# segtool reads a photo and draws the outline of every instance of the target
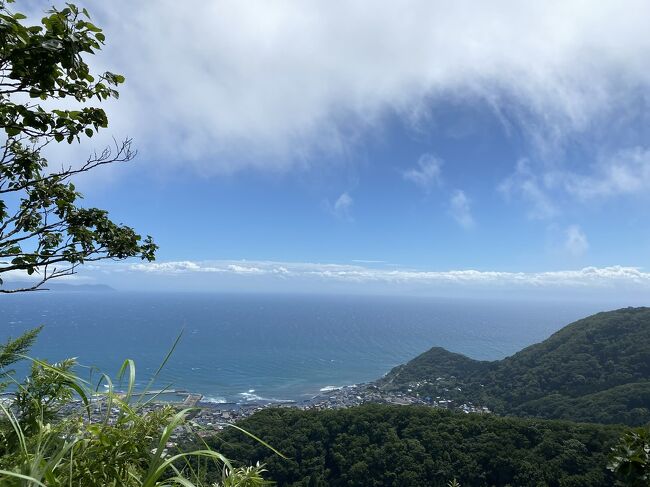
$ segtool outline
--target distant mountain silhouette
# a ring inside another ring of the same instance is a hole
[[[105,292],[115,292],[116,290],[110,286],[103,284],[78,284],[56,283],[49,283],[44,286],[45,289],[49,289],[50,291],[63,292],[96,292],[100,293]]]

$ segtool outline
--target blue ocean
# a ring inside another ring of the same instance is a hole
[[[138,385],[143,386],[157,368],[180,332],[183,336],[156,383],[159,388],[169,386],[203,394],[209,402],[242,402],[254,400],[304,400],[332,387],[371,381],[433,346],[439,346],[482,360],[500,359],[541,340],[576,319],[614,307],[592,302],[518,301],[395,297],[287,295],[91,292],[39,292],[0,297],[0,340],[15,336],[32,327],[44,325],[44,329],[32,352],[33,356],[54,361],[76,356],[80,364],[97,368],[114,376],[126,357],[135,360]]]

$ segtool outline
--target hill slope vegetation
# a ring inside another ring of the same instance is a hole
[[[394,369],[377,383],[381,388],[389,390],[410,390],[424,397],[444,397],[457,402],[467,402],[488,407],[498,413],[592,422],[640,425],[650,421],[650,308],[625,308],[619,310],[599,313],[570,324],[540,343],[530,346],[511,356],[499,361],[478,361],[437,347]]]
[[[454,477],[464,486],[515,486],[524,487],[611,486],[615,480],[607,469],[609,451],[622,431],[621,427],[519,418],[503,418],[492,415],[467,414],[420,406],[395,406],[374,404],[339,410],[312,411],[278,408],[264,410],[241,422],[240,426],[268,442],[290,458],[284,460],[245,434],[235,430],[228,430],[208,440],[211,446],[227,455],[248,463],[263,462],[268,469],[270,479],[282,486],[325,487],[348,486],[397,486],[401,487],[446,486]]]

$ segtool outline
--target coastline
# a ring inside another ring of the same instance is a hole
[[[193,433],[203,436],[210,436],[239,421],[249,417],[261,410],[272,408],[294,408],[304,410],[312,410],[343,409],[371,403],[378,404],[389,404],[399,406],[417,405],[438,408],[452,409],[468,413],[490,413],[489,409],[469,404],[457,404],[450,400],[442,398],[419,397],[418,395],[392,391],[385,391],[372,382],[339,387],[330,386],[311,398],[302,401],[282,400],[253,400],[234,402],[222,402],[204,401],[202,395],[182,389],[165,392],[178,396],[176,401],[152,400],[142,407],[145,414],[167,406],[195,409],[191,414],[192,428],[181,428],[167,447],[174,447],[176,442]],[[101,395],[93,399],[90,408],[90,416],[85,420],[93,423],[105,420],[107,412],[105,402]],[[84,407],[80,400],[75,400],[61,412],[62,417],[76,414]],[[147,395],[154,395],[161,391],[153,391]],[[108,410],[109,422],[113,412]],[[132,397],[138,397],[137,393]]]

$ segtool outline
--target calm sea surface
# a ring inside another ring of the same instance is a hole
[[[125,358],[135,359],[138,384],[143,384],[158,366],[182,329],[182,339],[157,383],[202,393],[214,401],[244,401],[260,398],[280,400],[301,400],[315,395],[323,388],[370,381],[435,345],[479,359],[489,360],[502,358],[543,339],[569,322],[607,308],[596,303],[520,302],[418,298],[213,294],[45,292],[0,296],[0,341],[41,324],[46,325],[31,355],[55,361],[74,355],[81,364],[96,366],[103,371],[114,374]]]

